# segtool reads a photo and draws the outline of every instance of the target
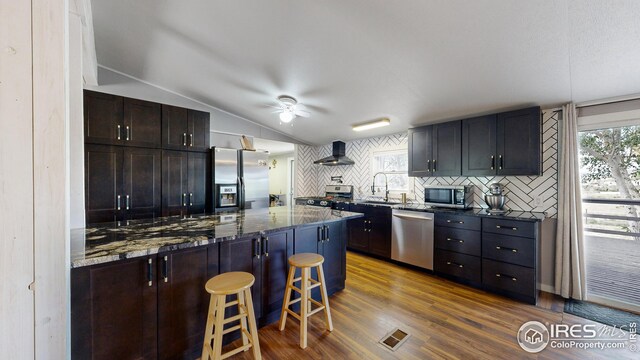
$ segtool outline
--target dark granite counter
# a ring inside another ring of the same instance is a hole
[[[291,207],[275,207],[263,209],[254,209],[222,214],[202,215],[185,218],[179,216],[142,220],[136,220],[121,224],[109,223],[97,225],[71,231],[71,267],[74,268],[153,254],[167,251],[210,244],[223,241],[233,240],[239,237],[259,235],[278,230],[290,229],[297,226],[336,221],[342,221],[363,216],[362,214],[336,210],[332,210],[328,208],[296,205]]]
[[[502,214],[490,214],[486,209],[474,208],[465,210],[441,208],[435,208],[419,203],[415,203],[399,204],[395,203],[387,204],[373,204],[367,203],[367,200],[353,200],[348,202],[341,202],[344,203],[354,204],[378,207],[379,206],[391,207],[393,209],[416,211],[436,213],[447,213],[461,215],[500,218],[536,222],[541,221],[547,218],[546,214],[541,212],[531,212],[508,210]]]

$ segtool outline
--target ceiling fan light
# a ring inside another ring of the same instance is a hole
[[[284,123],[288,123],[292,121],[295,116],[292,112],[288,111],[284,111],[279,114],[279,116],[280,120]]]
[[[390,121],[387,117],[383,119],[378,120],[371,122],[357,125],[353,125],[352,128],[355,131],[362,131],[376,128],[390,125]]]

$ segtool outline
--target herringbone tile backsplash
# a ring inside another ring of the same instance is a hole
[[[555,217],[557,213],[558,167],[558,121],[559,113],[552,111],[543,111],[543,176],[455,177],[413,178],[413,193],[409,195],[419,202],[423,202],[424,185],[474,185],[474,207],[486,207],[483,199],[490,183],[499,182],[505,185],[507,199],[505,207],[512,210],[544,212],[551,217]],[[300,145],[296,146],[295,196],[317,196],[324,195],[324,186],[331,183],[330,176],[342,176],[344,184],[355,185],[355,197],[360,198],[368,196],[373,176],[371,158],[373,152],[386,149],[407,149],[407,133],[400,133],[392,135],[357,140],[346,143],[346,155],[356,162],[354,166],[324,166],[312,164],[314,160],[331,155],[331,144],[316,147]]]

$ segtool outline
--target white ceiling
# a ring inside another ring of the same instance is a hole
[[[92,0],[98,63],[255,121],[309,143],[324,144],[336,139],[344,140],[402,131],[413,125],[534,104],[553,106],[572,100],[576,102],[640,93],[640,1],[550,0],[523,1],[503,0],[414,0],[396,1],[374,0],[281,0],[259,1],[185,0]],[[312,112],[311,119],[294,119],[294,126],[283,126],[267,106],[281,93],[294,96]],[[392,126],[360,133],[353,132],[350,125],[389,116]]]

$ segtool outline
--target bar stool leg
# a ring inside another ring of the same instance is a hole
[[[308,287],[308,280],[310,271],[310,267],[302,267],[301,270],[301,297],[300,328],[300,347],[304,350],[307,346],[307,334],[308,312],[308,296],[309,292]]]
[[[253,306],[252,297],[250,288],[244,290],[244,300],[245,298],[247,312],[252,346],[251,346],[253,353],[254,359],[261,359],[260,344],[259,345],[258,332],[255,317]]]
[[[289,303],[291,296],[292,290],[291,286],[293,285],[293,280],[295,276],[296,267],[290,264],[290,268],[286,285],[285,298],[284,296],[279,326],[279,330],[282,331],[285,329],[286,319],[288,314],[289,313],[285,310],[289,308]]]
[[[317,267],[318,277],[321,284],[321,290],[322,304],[324,305],[325,323],[326,321],[327,330],[333,331],[333,327],[328,298],[327,293],[322,263]]]
[[[214,333],[213,344],[213,356],[214,360],[217,360],[221,358],[222,348],[223,329],[225,308],[226,300],[226,295],[217,295],[216,305],[216,312]]]
[[[216,304],[217,297],[212,294],[210,302],[205,331],[205,335],[203,345],[201,360],[209,360],[210,356],[212,356],[212,343],[213,331],[215,322],[216,314],[216,310],[217,302]]]
[[[247,330],[247,322],[246,317],[241,317],[240,321],[241,329],[242,342],[243,346],[247,345],[248,343],[248,339],[245,333],[242,329]],[[238,310],[238,314],[242,314],[243,308],[246,310],[247,308],[245,302],[244,294],[245,293],[241,292],[237,294],[238,307],[237,305]],[[244,350],[248,352],[249,349]]]

